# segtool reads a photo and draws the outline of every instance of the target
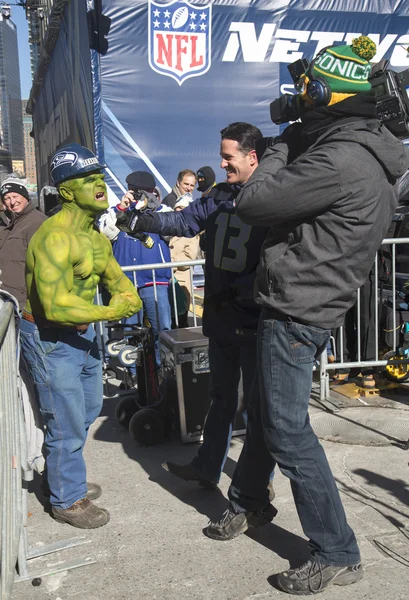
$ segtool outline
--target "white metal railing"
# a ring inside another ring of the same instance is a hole
[[[197,259],[199,260],[182,261],[162,263],[155,263],[143,265],[125,266],[121,269],[126,273],[133,273],[133,283],[137,289],[137,284],[136,273],[139,271],[152,271],[152,276],[157,322],[159,323],[157,288],[157,284],[155,271],[161,269],[174,269],[181,266],[185,267],[189,267],[190,286],[192,291],[191,296],[191,312],[193,316],[193,326],[197,328],[198,320],[196,312],[197,306],[194,290],[194,266],[202,266],[206,263],[204,259]],[[104,363],[106,363],[106,351],[105,347],[106,341],[106,322],[102,321],[97,324],[97,330],[100,341],[99,345]],[[176,327],[179,325],[175,285],[176,285],[174,277],[172,277],[169,284],[173,290],[173,309]],[[97,303],[102,304],[101,294],[97,294]]]
[[[133,280],[135,287],[137,287],[136,274],[138,271],[151,270],[154,290],[154,294],[156,309],[157,311],[157,302],[156,283],[155,270],[168,268],[173,269],[179,267],[189,267],[190,286],[192,291],[192,310],[194,322],[194,326],[197,326],[196,306],[195,297],[193,291],[194,288],[193,273],[195,266],[201,266],[205,264],[205,259],[198,259],[198,260],[170,262],[166,263],[159,263],[144,265],[121,267],[124,272],[133,272]],[[170,283],[173,290],[173,306],[176,325],[179,325],[175,286],[175,278],[172,276]]]
[[[397,325],[397,312],[399,312],[398,297],[402,286],[398,285],[398,281],[409,281],[409,273],[399,273],[396,269],[396,246],[409,245],[409,238],[385,238],[380,246],[391,246],[391,265],[390,284],[383,286],[379,284],[378,251],[375,258],[373,270],[373,283],[372,288],[373,296],[370,308],[373,312],[373,339],[374,357],[370,359],[363,356],[363,350],[361,342],[361,290],[357,291],[355,330],[356,352],[356,360],[343,361],[346,347],[346,337],[344,327],[339,327],[338,338],[338,353],[335,349],[335,362],[328,363],[326,350],[320,358],[320,400],[326,400],[330,399],[329,376],[330,371],[341,369],[361,369],[367,367],[379,368],[388,365],[403,365],[409,363],[408,355],[400,354],[398,342],[401,324]],[[380,338],[381,329],[385,330],[382,321],[380,311],[386,300],[389,304],[392,315],[392,322],[391,331],[392,343],[388,348]],[[388,349],[394,355],[392,359],[383,357]]]
[[[319,365],[320,375],[320,399],[325,400],[330,398],[329,377],[329,372],[340,369],[350,369],[370,367],[384,367],[388,365],[409,363],[409,358],[402,357],[391,359],[383,358],[384,351],[388,349],[382,346],[380,337],[381,325],[380,309],[386,297],[380,297],[381,289],[384,295],[386,290],[391,305],[392,319],[392,328],[393,343],[389,350],[397,351],[398,330],[396,317],[398,292],[397,279],[409,279],[409,273],[398,273],[396,269],[396,246],[401,245],[409,245],[409,238],[388,238],[383,240],[382,246],[391,246],[391,284],[382,289],[379,284],[378,261],[378,252],[374,261],[373,274],[373,326],[375,357],[371,359],[363,357],[361,342],[361,290],[357,291],[356,312],[356,328],[355,332],[356,348],[356,360],[352,360],[343,362],[344,351],[346,347],[344,327],[339,328],[339,352],[335,353],[340,359],[328,364],[326,351],[322,354]],[[194,326],[197,326],[196,305],[195,296],[193,292],[193,266],[205,264],[205,260],[194,260],[196,261],[174,262],[122,267],[123,272],[133,272],[133,280],[136,287],[136,272],[144,270],[151,270],[156,304],[157,308],[155,269],[174,268],[180,266],[189,266],[192,292],[192,307]],[[175,289],[173,295],[175,320],[178,325]],[[99,330],[102,340],[104,340],[104,330],[102,322]],[[170,282],[174,289],[173,278]]]
[[[21,449],[21,410],[18,402],[16,333],[13,303],[0,299],[0,599],[6,600],[10,598],[14,581],[15,571],[23,523],[22,506]]]
[[[10,600],[14,583],[36,578],[97,562],[93,557],[78,558],[68,562],[61,561],[55,564],[29,570],[29,560],[83,544],[89,541],[83,536],[30,548],[28,542],[28,496],[27,483],[33,479],[33,471],[28,461],[27,439],[22,400],[21,381],[19,374],[19,347],[16,324],[18,304],[10,294],[0,290],[0,600]]]

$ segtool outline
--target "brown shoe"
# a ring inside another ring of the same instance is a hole
[[[95,483],[87,482],[87,495],[86,497],[90,500],[95,500],[100,497],[102,493],[102,487]],[[50,497],[50,490],[46,478],[43,479],[41,486],[43,495],[48,498]]]
[[[87,482],[87,495],[86,497],[90,500],[95,500],[100,497],[102,493],[102,487],[95,483]]]
[[[98,528],[108,523],[110,519],[109,512],[105,509],[99,507],[94,504],[88,498],[84,498],[74,503],[72,506],[67,509],[62,509],[52,506],[52,515],[57,522],[63,523],[67,523],[77,528],[88,529]]]

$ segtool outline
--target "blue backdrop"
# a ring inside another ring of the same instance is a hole
[[[207,2],[122,0],[70,1],[66,10],[73,10],[73,5],[82,4],[95,8],[93,18],[98,39],[90,56],[84,48],[80,22],[65,19],[66,33],[59,38],[60,50],[50,58],[54,74],[45,85],[54,86],[58,93],[47,92],[47,110],[38,107],[34,115],[37,128],[52,130],[44,114],[52,115],[51,97],[60,98],[66,89],[70,92],[71,79],[64,74],[56,78],[63,52],[75,45],[83,76],[93,80],[76,92],[67,111],[76,115],[75,123],[83,123],[82,130],[76,126],[77,141],[89,143],[87,131],[92,127],[98,153],[108,166],[108,182],[117,193],[130,170],[151,170],[164,192],[174,185],[178,171],[187,168],[195,170],[204,165],[212,165],[220,182],[225,174],[219,167],[220,130],[232,121],[246,121],[257,125],[265,135],[274,135],[279,130],[269,120],[269,103],[281,93],[292,91],[287,65],[301,57],[311,58],[323,46],[348,42],[360,34],[368,34],[379,46],[374,62],[386,57],[391,60],[391,67],[397,70],[409,68],[409,2],[403,0],[226,0]],[[84,107],[93,96],[92,116]],[[44,104],[45,91],[37,98],[37,104]],[[76,93],[88,99],[77,103]]]

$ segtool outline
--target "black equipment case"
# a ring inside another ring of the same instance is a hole
[[[187,443],[201,441],[205,420],[210,404],[209,392],[210,382],[208,347],[208,338],[203,335],[201,326],[164,331],[160,332],[161,361],[163,378],[163,389],[166,405],[166,412],[171,415],[172,425],[180,436],[182,442]],[[244,423],[239,410],[235,420],[233,435],[243,435],[245,431]]]

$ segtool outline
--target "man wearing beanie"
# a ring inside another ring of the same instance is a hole
[[[199,169],[196,174],[197,178],[197,188],[202,194],[202,196],[209,192],[216,184],[216,179],[214,171],[210,166],[204,166]]]
[[[230,506],[220,521],[208,524],[207,536],[219,540],[232,539],[257,522],[257,516],[267,506],[269,474],[276,463],[290,480],[297,511],[311,550],[310,558],[304,565],[278,574],[275,581],[278,587],[289,594],[308,595],[321,592],[331,584],[346,585],[359,581],[362,576],[360,553],[354,533],[348,523],[336,484],[323,449],[310,424],[308,411],[314,362],[326,348],[331,329],[342,325],[345,314],[356,300],[356,292],[365,282],[379,247],[392,219],[398,200],[397,180],[409,168],[409,150],[377,120],[376,103],[368,78],[371,68],[369,62],[376,52],[376,46],[369,38],[361,36],[350,45],[327,48],[315,59],[300,81],[301,121],[286,128],[281,137],[264,139],[258,148],[260,163],[237,197],[237,214],[244,223],[271,227],[262,248],[256,283],[256,299],[262,310],[258,332],[257,371],[249,412],[246,440],[229,489]]]
[[[3,181],[0,190],[1,200],[4,206],[8,223],[0,228],[0,269],[2,273],[2,288],[14,296],[18,300],[21,311],[23,309],[26,299],[25,268],[27,247],[31,238],[46,217],[35,208],[30,201],[28,190],[22,180],[10,177]]]

